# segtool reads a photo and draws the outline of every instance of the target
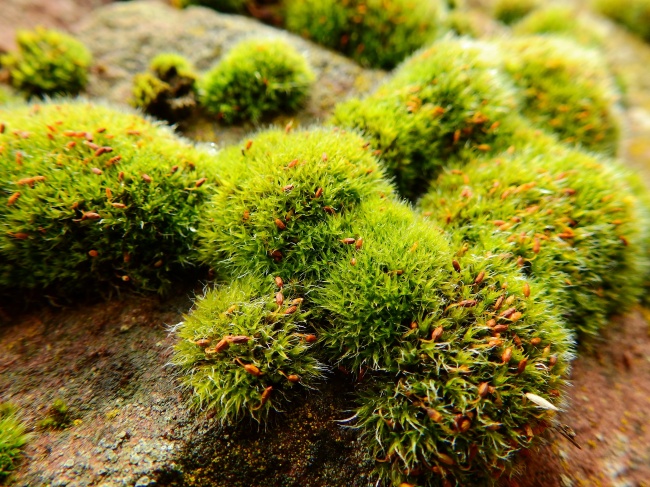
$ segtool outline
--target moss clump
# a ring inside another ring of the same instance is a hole
[[[38,427],[45,429],[64,429],[70,426],[73,422],[73,418],[68,405],[63,399],[59,398],[54,400],[48,409],[46,417],[38,422]]]
[[[243,13],[246,9],[247,5],[251,3],[251,0],[172,0],[172,4],[180,8],[184,8],[193,5],[198,5],[208,7],[217,11],[231,13]]]
[[[18,461],[21,454],[20,450],[29,441],[29,436],[26,432],[26,427],[19,419],[16,413],[16,408],[7,403],[0,403],[0,481],[4,481],[8,477]]]
[[[457,242],[494,253],[507,255],[520,266],[522,272],[535,278],[546,288],[569,325],[588,335],[596,335],[611,314],[623,312],[638,301],[647,269],[647,218],[622,169],[594,156],[560,146],[546,147],[544,151],[530,150],[514,156],[475,162],[458,171],[447,172],[436,181],[431,191],[420,203],[424,212],[446,228]]]
[[[1,85],[0,86],[0,106],[8,104],[12,102],[17,101],[21,99],[16,96],[7,88]]]
[[[363,65],[380,68],[391,69],[407,56],[434,38],[442,17],[443,8],[439,0],[287,0],[286,5],[286,25],[288,29],[318,43],[337,50],[354,59]]]
[[[540,6],[540,0],[494,0],[491,7],[493,16],[498,20],[508,25],[512,24],[529,14]]]
[[[504,66],[517,86],[521,88],[524,98],[523,113],[535,124],[558,135],[562,142],[580,145],[592,150],[609,154],[616,154],[620,135],[620,122],[617,110],[618,95],[604,60],[598,52],[580,46],[566,39],[547,37],[529,37],[509,40],[502,49],[509,54],[505,57]]]
[[[343,216],[355,209],[363,199],[382,193],[389,195],[393,188],[384,181],[382,171],[364,141],[359,136],[334,129],[317,129],[287,133],[279,129],[261,133],[240,147],[234,147],[221,153],[220,164],[230,172],[222,175],[222,182],[204,216],[204,223],[200,229],[202,260],[211,265],[218,265],[232,271],[235,275],[250,274],[257,276],[276,275],[288,279],[321,277],[328,267],[328,262],[341,248],[340,239],[349,237]]]
[[[256,122],[263,118],[281,111],[296,112],[305,102],[315,77],[304,57],[291,45],[280,39],[250,39],[237,44],[226,56],[205,75],[201,83],[201,102],[208,111],[216,114],[227,123],[232,123],[250,120]]]
[[[317,378],[322,368],[316,357],[324,357],[328,366],[341,366],[364,378],[354,404],[357,421],[371,451],[379,460],[378,473],[396,484],[415,481],[434,486],[441,476],[450,481],[483,480],[509,470],[505,462],[521,449],[536,444],[542,431],[553,423],[552,412],[541,410],[525,398],[528,393],[558,402],[571,356],[571,339],[543,300],[536,299],[537,283],[528,283],[504,255],[452,253],[442,233],[416,216],[408,205],[370,195],[344,215],[348,238],[339,240],[340,251],[330,260],[329,271],[316,285],[306,287],[299,276],[281,281],[283,294],[273,302],[273,277],[262,278],[268,285],[237,279],[231,287],[213,290],[178,329],[181,336],[174,361],[185,369],[184,382],[193,389],[197,407],[215,410],[221,422],[233,423],[248,413],[260,420],[279,405],[273,403],[279,391],[284,397],[298,384],[296,377]],[[319,246],[314,246],[312,258],[324,258]],[[305,347],[314,340],[320,345],[312,352]]]
[[[201,299],[179,329],[180,341],[177,345],[173,362],[184,370],[183,383],[194,391],[192,400],[197,408],[215,411],[221,422],[231,423],[248,415],[260,420],[266,418],[271,410],[280,411],[294,390],[313,387],[314,382],[322,376],[323,367],[310,351],[314,336],[307,321],[309,313],[302,310],[303,296],[297,294],[289,280],[280,288],[263,280],[243,279],[211,290]]]
[[[0,61],[9,71],[13,86],[24,93],[29,97],[62,94],[77,94],[85,87],[92,58],[91,54],[83,44],[69,35],[53,30],[38,28],[33,31],[19,31],[16,37],[18,48],[16,52],[5,55]]]
[[[181,55],[173,53],[162,53],[152,59],[149,68],[151,72],[139,73],[134,77],[132,105],[155,117],[170,121],[178,121],[188,117],[196,105],[195,88],[197,77],[190,62]]]
[[[362,100],[354,99],[338,105],[331,120],[331,124],[359,129],[370,142],[373,149],[379,151],[389,176],[394,177],[401,194],[413,199],[428,187],[429,182],[446,160],[453,159],[460,153],[483,153],[492,149],[491,145],[498,139],[506,136],[503,123],[517,108],[515,89],[509,80],[498,71],[500,54],[493,46],[463,39],[441,41],[411,57],[396,72],[394,76],[373,94]]]
[[[604,43],[603,36],[594,26],[592,21],[584,18],[576,8],[559,5],[552,5],[547,7],[535,10],[523,18],[513,26],[514,32],[519,35],[551,34],[558,36],[567,37],[581,44],[589,46],[599,47]]]
[[[137,115],[83,102],[66,102],[18,107],[4,111],[0,118],[4,131],[0,135],[0,193],[5,202],[0,205],[0,286],[7,291],[46,287],[52,293],[69,293],[94,290],[106,284],[128,284],[140,289],[165,291],[173,279],[195,263],[194,242],[201,205],[206,201],[216,183],[215,171],[210,155],[176,138],[169,129],[155,125]]]
[[[633,33],[641,37],[646,41],[650,41],[650,0],[593,0],[593,5],[595,10],[627,28]]]

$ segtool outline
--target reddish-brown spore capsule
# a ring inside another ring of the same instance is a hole
[[[527,358],[523,358],[519,363],[517,369],[517,374],[520,374],[524,372],[527,364]]]
[[[506,364],[511,360],[512,356],[512,348],[508,347],[503,353],[501,357],[503,364]]]
[[[151,183],[153,180],[150,176],[146,174],[142,174],[141,176],[143,180],[147,183]]]
[[[489,392],[489,385],[487,382],[483,382],[479,384],[478,389],[478,393],[481,398],[483,398],[487,396]]]
[[[230,344],[230,341],[226,338],[222,338],[217,344],[214,348],[214,352],[219,353],[229,348]]]
[[[478,284],[477,285],[482,283],[485,277],[485,271],[481,271],[476,278],[474,282],[474,284]]]
[[[275,296],[275,301],[278,306],[280,306],[282,305],[284,301],[284,297],[282,292],[278,292]]]
[[[94,174],[99,175],[103,174],[103,171],[101,169],[94,167],[90,169]]]
[[[317,336],[313,334],[309,334],[304,336],[304,340],[308,343],[313,343],[317,341]]]
[[[274,222],[277,228],[281,230],[285,230],[286,229],[286,225],[281,220],[276,218]]]
[[[358,238],[355,243],[355,248],[356,250],[360,250],[362,248],[363,244],[363,238]]]
[[[452,262],[453,268],[454,268],[456,272],[461,272],[461,267],[458,261],[457,260],[453,260]]]
[[[316,190],[314,197],[315,198],[317,199],[321,197],[323,193],[323,189],[324,188],[320,187]]]
[[[207,180],[208,179],[204,177],[199,179],[195,182],[195,187],[201,187]]]
[[[516,308],[512,307],[510,308],[509,308],[500,314],[499,316],[506,319],[510,317],[515,313],[516,313]]]
[[[94,250],[90,250],[88,253],[89,256],[95,258],[93,257],[97,257],[99,255],[98,251],[93,249]]]
[[[98,213],[94,212],[83,212],[82,215],[82,220],[86,220],[89,219],[93,220],[96,219],[100,219],[101,217]]]
[[[263,374],[262,373],[259,368],[252,364],[245,364],[243,366],[245,370],[245,371],[254,376],[258,377]]]
[[[14,192],[8,199],[7,207],[8,206],[10,206],[14,204],[19,198],[21,194],[20,192]]]
[[[340,240],[342,244],[350,245],[355,244],[355,239],[353,238],[345,238]]]
[[[297,311],[297,307],[298,306],[292,305],[284,311],[284,314],[287,315],[293,314]]]

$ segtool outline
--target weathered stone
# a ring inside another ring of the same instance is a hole
[[[287,32],[265,25],[254,19],[236,15],[221,14],[205,7],[195,7],[179,10],[155,1],[135,1],[113,4],[95,11],[78,27],[77,34],[93,53],[96,67],[89,83],[88,92],[89,96],[104,98],[122,104],[131,98],[133,75],[146,69],[151,59],[161,52],[176,52],[185,56],[195,64],[198,70],[205,71],[238,42],[251,37],[284,38],[306,56],[316,75],[316,81],[306,108],[298,113],[279,116],[273,121],[283,125],[293,120],[294,126],[312,123],[326,116],[337,101],[370,89],[385,74],[380,71],[364,70],[351,60]],[[214,117],[207,117],[199,112],[193,119],[180,125],[181,129],[194,139],[224,143],[237,141],[252,129],[251,125],[228,127],[215,122]]]

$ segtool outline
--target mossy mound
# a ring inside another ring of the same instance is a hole
[[[237,44],[221,61],[205,74],[200,84],[201,103],[209,111],[217,115],[227,123],[232,123],[250,120],[256,122],[267,116],[281,112],[293,112],[299,109],[305,102],[314,79],[314,75],[305,58],[291,45],[281,39],[250,39]]]
[[[20,457],[21,448],[27,443],[29,436],[26,432],[26,425],[21,422],[17,416],[15,407],[7,403],[0,403],[0,481],[5,481],[16,465]]]
[[[64,94],[77,94],[85,87],[92,58],[90,51],[80,42],[67,34],[54,30],[38,28],[33,31],[19,31],[16,37],[18,51],[2,56],[1,63],[9,70],[12,85],[28,97]]]
[[[292,285],[288,282],[279,287],[264,280],[244,279],[210,290],[196,305],[179,330],[180,341],[177,345],[173,362],[183,368],[183,383],[193,391],[192,400],[196,408],[214,410],[222,422],[231,423],[249,414],[259,420],[266,418],[271,410],[281,411],[294,390],[312,386],[324,370],[310,349],[316,337],[311,332],[307,320],[309,313],[302,310],[303,297],[297,295]]]
[[[491,5],[492,15],[498,20],[509,26],[532,12],[540,6],[541,2],[538,0],[494,0]]]
[[[313,41],[339,51],[364,65],[378,68],[391,69],[407,56],[430,41],[436,36],[443,12],[443,7],[440,0],[286,0],[286,28]]]
[[[601,47],[604,41],[603,34],[594,26],[592,21],[585,19],[575,7],[560,5],[551,5],[546,7],[537,9],[532,11],[513,26],[514,33],[518,35],[552,35],[566,37],[586,46]]]
[[[268,275],[250,290],[249,278],[211,292],[179,328],[181,338],[174,361],[186,370],[185,383],[194,389],[196,406],[214,410],[222,422],[233,423],[246,413],[261,420],[300,384],[318,376],[324,364],[354,373],[359,379],[359,396],[350,403],[369,450],[378,458],[378,475],[397,483],[417,481],[421,485],[437,485],[441,477],[449,481],[483,480],[509,471],[513,454],[538,442],[541,432],[553,424],[552,411],[538,408],[539,399],[558,403],[571,357],[572,339],[542,298],[538,300],[536,283],[529,283],[505,255],[452,253],[442,232],[416,216],[408,205],[372,194],[341,218],[349,221],[347,237],[337,242],[341,249],[330,261],[329,272],[307,289],[299,279],[276,281]],[[312,351],[306,350],[309,341],[320,345]],[[282,290],[282,295],[273,299],[273,291]],[[268,298],[258,298],[260,287]]]
[[[179,121],[189,116],[196,105],[195,86],[198,77],[189,61],[181,55],[173,53],[162,53],[152,59],[149,67],[150,71],[138,74],[134,77],[132,105],[155,117],[170,121]]]
[[[0,136],[0,190],[5,201],[0,207],[0,286],[8,290],[46,288],[54,294],[94,290],[107,284],[129,283],[140,289],[164,291],[173,279],[195,263],[194,239],[198,225],[200,208],[217,183],[212,156],[176,138],[169,129],[154,124],[134,114],[84,102],[65,102],[17,107],[5,111],[0,117],[3,130]]]
[[[627,28],[627,29],[650,43],[650,0],[593,0],[593,6],[595,10]]]
[[[433,185],[431,191],[420,203],[422,211],[447,229],[458,244],[466,243],[471,248],[481,248],[496,254],[505,254],[520,266],[523,273],[532,276],[547,290],[569,325],[588,335],[596,335],[611,314],[624,312],[639,300],[648,266],[646,245],[647,237],[647,217],[622,169],[594,156],[560,146],[550,146],[543,151],[535,150],[523,151],[519,154],[485,161],[477,161],[458,170],[445,172]]]
[[[524,95],[523,114],[538,126],[558,135],[562,142],[583,146],[588,149],[609,154],[616,154],[620,136],[620,122],[616,106],[618,97],[613,80],[599,52],[582,47],[567,39],[539,36],[511,39],[502,43],[503,50],[509,54],[504,57],[504,67]]]
[[[517,110],[516,93],[510,81],[498,71],[501,56],[498,49],[491,45],[462,39],[443,40],[413,56],[400,66],[392,78],[366,99],[353,99],[338,105],[330,123],[343,127],[351,127],[360,130],[380,154],[389,176],[394,177],[401,194],[412,199],[426,190],[430,181],[445,163],[459,156],[470,157],[490,151],[496,140],[510,136],[503,122]]]
[[[445,305],[441,295],[455,286],[448,281],[453,270],[448,242],[440,230],[418,217],[410,206],[391,200],[381,199],[365,201],[358,210],[349,215],[351,230],[349,234],[355,242],[345,247],[333,266],[322,289],[313,294],[314,305],[321,309],[328,322],[319,334],[331,360],[358,374],[365,369],[381,371],[399,369],[400,354],[395,349],[405,333],[418,334],[410,328],[414,322],[424,337],[431,334],[436,312],[441,312]]]
[[[233,147],[220,154],[220,165],[228,168],[210,205],[206,210],[200,231],[202,260],[211,265],[228,269],[236,275],[251,274],[256,276],[277,275],[286,279],[319,278],[329,266],[328,262],[343,246],[339,240],[349,237],[343,216],[354,210],[362,200],[373,195],[390,194],[393,188],[384,181],[381,168],[361,136],[334,129],[316,128],[287,133],[282,130],[272,130],[260,133],[239,147]]]

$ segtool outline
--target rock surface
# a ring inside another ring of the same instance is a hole
[[[384,76],[383,72],[363,69],[347,58],[284,31],[262,24],[256,20],[236,15],[221,14],[204,7],[195,7],[179,10],[155,1],[116,3],[93,12],[77,29],[77,35],[90,49],[95,59],[96,68],[88,89],[89,96],[104,98],[117,103],[126,103],[131,97],[132,79],[135,74],[147,69],[149,61],[157,54],[171,51],[180,53],[192,61],[200,72],[204,72],[239,41],[251,37],[284,38],[306,56],[316,75],[316,81],[306,108],[297,114],[280,116],[274,122],[284,125],[293,119],[294,126],[317,122],[326,116],[338,101],[371,88]],[[213,117],[206,117],[198,113],[182,130],[193,139],[221,143],[235,142],[256,127],[250,125],[228,127],[216,123]]]

